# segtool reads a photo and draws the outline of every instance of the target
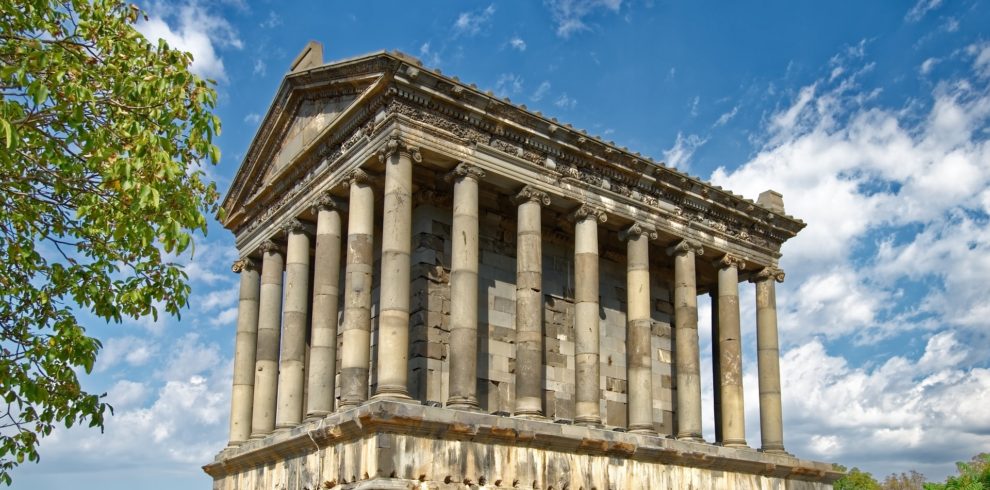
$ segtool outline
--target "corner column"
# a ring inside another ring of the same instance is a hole
[[[408,373],[411,235],[412,207],[412,160],[421,161],[418,149],[407,145],[394,136],[379,153],[379,158],[385,165],[385,175],[382,232],[381,277],[377,367],[377,385],[374,398],[402,399],[411,400],[408,391]]]
[[[782,270],[768,266],[757,273],[749,280],[755,283],[756,297],[759,398],[762,451],[770,453],[784,453],[781,400],[778,335],[775,290],[775,282],[783,282],[785,274]]]
[[[458,409],[478,409],[477,392],[478,318],[478,232],[479,224],[478,181],[486,175],[483,170],[461,163],[448,175],[448,180],[454,180],[452,231],[452,257],[450,277],[451,303],[449,393],[446,407]]]
[[[317,418],[333,412],[335,395],[335,374],[337,351],[337,338],[341,237],[342,229],[340,212],[345,209],[344,205],[331,195],[323,195],[313,207],[317,215],[317,219],[313,295],[311,342],[307,390],[307,418]]]
[[[541,207],[550,204],[549,194],[527,185],[514,198],[518,206],[517,223],[517,235],[516,318],[516,359],[515,382],[516,391],[514,415],[525,417],[542,417],[543,344],[542,252]]]
[[[738,290],[738,271],[745,268],[745,263],[736,257],[726,255],[713,264],[718,272],[718,300],[717,304],[718,314],[718,345],[719,369],[718,388],[720,392],[721,414],[720,420],[721,426],[722,445],[729,447],[746,447],[745,431],[741,349],[740,340],[740,320]]]
[[[702,442],[700,362],[695,257],[704,253],[702,247],[696,242],[683,240],[667,250],[668,255],[674,256],[674,288],[673,295],[675,339],[675,357],[677,398],[676,403],[677,425],[676,439]]]
[[[304,390],[306,381],[305,372],[306,335],[309,306],[310,250],[310,239],[303,223],[296,219],[290,219],[284,226],[287,235],[285,289],[282,326],[283,332],[278,380],[278,409],[276,419],[276,428],[291,428],[302,422]]]
[[[235,446],[249,439],[251,435],[252,406],[254,395],[255,369],[257,341],[260,285],[259,269],[258,264],[250,258],[243,258],[233,263],[232,271],[240,274],[240,285],[236,336],[235,345],[229,445]]]
[[[251,431],[251,438],[262,438],[274,430],[277,401],[278,367],[284,260],[283,253],[280,247],[272,241],[267,241],[261,247],[263,258],[259,301],[257,351],[255,366],[255,381]]]
[[[655,434],[653,415],[650,297],[649,251],[649,239],[658,237],[656,231],[644,225],[637,223],[620,233],[620,239],[627,242],[627,325],[626,334],[628,431],[634,433]]]
[[[347,252],[345,271],[344,312],[342,327],[342,345],[339,410],[345,410],[359,406],[367,400],[369,387],[370,347],[373,254],[374,236],[374,191],[371,185],[372,179],[364,171],[357,169],[352,172],[347,179],[349,187],[349,206]]]
[[[599,309],[599,258],[598,223],[607,221],[607,215],[602,211],[584,204],[574,213],[575,225],[575,400],[575,423],[596,426],[601,424],[600,403],[600,332]]]

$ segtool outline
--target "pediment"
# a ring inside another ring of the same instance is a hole
[[[263,186],[271,181],[272,177],[280,172],[289,164],[327,128],[337,119],[340,114],[358,98],[357,94],[331,96],[319,95],[305,98],[301,101],[291,116],[281,140],[275,146],[275,150],[271,157],[271,163],[260,183]]]

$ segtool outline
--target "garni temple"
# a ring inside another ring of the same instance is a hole
[[[751,201],[424,66],[401,52],[380,52],[325,64],[320,44],[309,43],[284,78],[225,199],[223,225],[236,235],[240,284],[229,442],[205,468],[217,489],[749,489],[829,489],[839,474],[828,464],[801,459],[784,449],[775,287],[785,276],[778,266],[781,245],[805,226],[785,212],[782,196],[770,189]],[[740,301],[755,301],[759,400],[744,400]],[[712,363],[700,364],[698,295],[709,295],[712,303]],[[759,404],[759,448],[746,444],[745,403]],[[712,371],[714,406],[703,407],[701,371]],[[702,409],[714,411],[715,439],[702,438]],[[740,298],[739,283],[755,282],[755,298]]]

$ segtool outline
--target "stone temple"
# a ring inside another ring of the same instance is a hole
[[[828,464],[800,459],[786,452],[782,425],[775,285],[785,277],[778,264],[780,246],[805,226],[785,212],[781,194],[767,190],[754,202],[425,67],[402,53],[381,52],[324,64],[321,45],[310,42],[286,75],[225,198],[223,225],[236,235],[240,285],[229,443],[205,469],[218,489],[673,489],[827,489],[839,475]],[[739,301],[755,301],[759,383],[759,406],[760,447],[746,445]],[[700,364],[697,297],[711,296],[713,366]],[[701,369],[714,370],[714,406],[702,407]],[[702,409],[714,411],[715,441],[702,438]],[[739,298],[739,282],[755,282],[755,299]]]

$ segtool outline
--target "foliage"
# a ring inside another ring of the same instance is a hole
[[[880,490],[880,485],[873,477],[871,473],[862,471],[855,467],[849,470],[840,465],[834,465],[836,470],[846,472],[846,475],[841,478],[834,483],[834,490]]]
[[[87,334],[76,315],[82,311],[111,322],[150,315],[157,318],[159,308],[176,316],[189,297],[188,279],[173,258],[189,248],[192,233],[206,232],[205,214],[217,211],[217,191],[198,165],[202,161],[218,162],[220,152],[211,142],[221,125],[212,112],[216,97],[212,84],[188,72],[192,55],[169,48],[163,41],[152,45],[133,28],[140,11],[117,0],[0,0],[0,291],[0,393],[7,407],[0,406],[0,482],[11,483],[10,471],[25,460],[37,461],[39,438],[50,434],[57,425],[71,426],[84,422],[102,429],[108,406],[100,396],[82,391],[75,370],[91,371],[101,343]]]
[[[925,482],[925,476],[914,470],[909,472],[889,475],[881,482],[880,487],[883,490],[923,490]]]
[[[990,454],[986,453],[982,453],[973,457],[970,462],[957,462],[958,475],[948,477],[945,483],[927,483],[924,487],[925,490],[990,490]]]

